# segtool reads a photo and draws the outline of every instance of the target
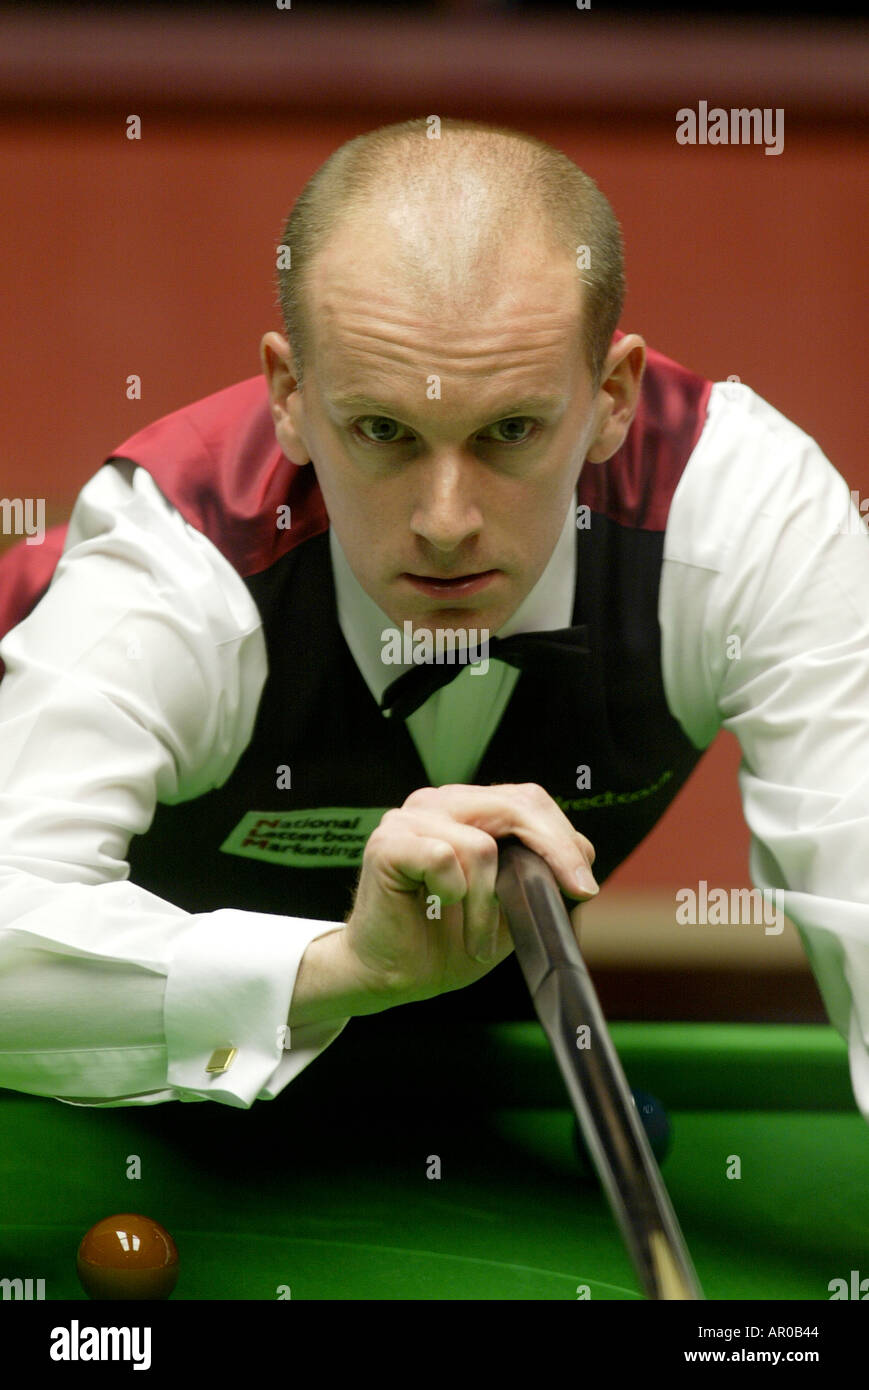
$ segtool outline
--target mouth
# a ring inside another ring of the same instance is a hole
[[[431,597],[449,599],[475,594],[491,583],[500,572],[492,569],[486,571],[446,578],[408,573],[404,573],[401,577],[419,592]]]

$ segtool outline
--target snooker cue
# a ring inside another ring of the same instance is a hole
[[[699,1300],[704,1298],[661,1174],[638,1113],[554,875],[543,859],[512,836],[500,842],[496,892],[507,917],[517,956],[539,1018],[549,1040],[590,1153],[646,1296],[655,1300]],[[581,1048],[576,1035],[580,1027],[587,1026],[592,1045]]]

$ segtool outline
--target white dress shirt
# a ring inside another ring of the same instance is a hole
[[[33,613],[0,643],[8,673],[0,686],[0,1085],[94,1107],[209,1099],[241,1108],[275,1096],[341,1033],[347,1019],[286,1030],[298,966],[310,941],[342,924],[232,909],[190,914],[127,881],[129,839],[147,830],[158,802],[177,804],[225,783],[249,742],[268,668],[259,613],[242,579],[209,540],[188,525],[141,467],[129,479],[108,464],[80,491],[52,585]],[[659,602],[665,691],[670,710],[696,747],[705,747],[723,726],[741,743],[740,792],[752,838],[751,875],[757,888],[786,887],[784,909],[799,928],[833,1023],[848,1041],[855,1098],[866,1119],[869,1112],[869,542],[847,485],[812,440],[744,385],[713,386],[706,424],[676,490],[667,524]],[[407,722],[432,784],[472,780],[519,673],[494,660],[486,677],[464,671]],[[400,671],[380,662],[381,632],[391,622],[361,589],[330,532],[339,619],[345,639],[375,699]],[[578,533],[571,508],[544,575],[500,634],[565,627],[571,623]],[[225,1043],[239,1049],[228,1072],[211,1076],[204,1070],[214,1050]]]

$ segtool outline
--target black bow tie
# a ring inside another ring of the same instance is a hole
[[[541,666],[560,675],[580,657],[588,656],[587,626],[582,625],[571,628],[517,635],[505,638],[494,637],[477,648],[478,659],[490,657],[523,670]],[[418,664],[389,684],[381,700],[381,709],[387,715],[406,719],[433,694],[456,678],[466,663],[432,663]]]

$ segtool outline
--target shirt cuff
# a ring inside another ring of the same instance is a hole
[[[347,1018],[289,1029],[288,1018],[299,965],[310,942],[345,925],[322,920],[302,919],[231,909],[191,916],[190,926],[180,937],[168,974],[164,1005],[164,1021],[168,1060],[168,1081],[176,1100],[210,1100],[238,1108],[249,1108],[256,1099],[272,1099],[343,1031]],[[223,1071],[208,1073],[208,1065],[226,1065]]]

